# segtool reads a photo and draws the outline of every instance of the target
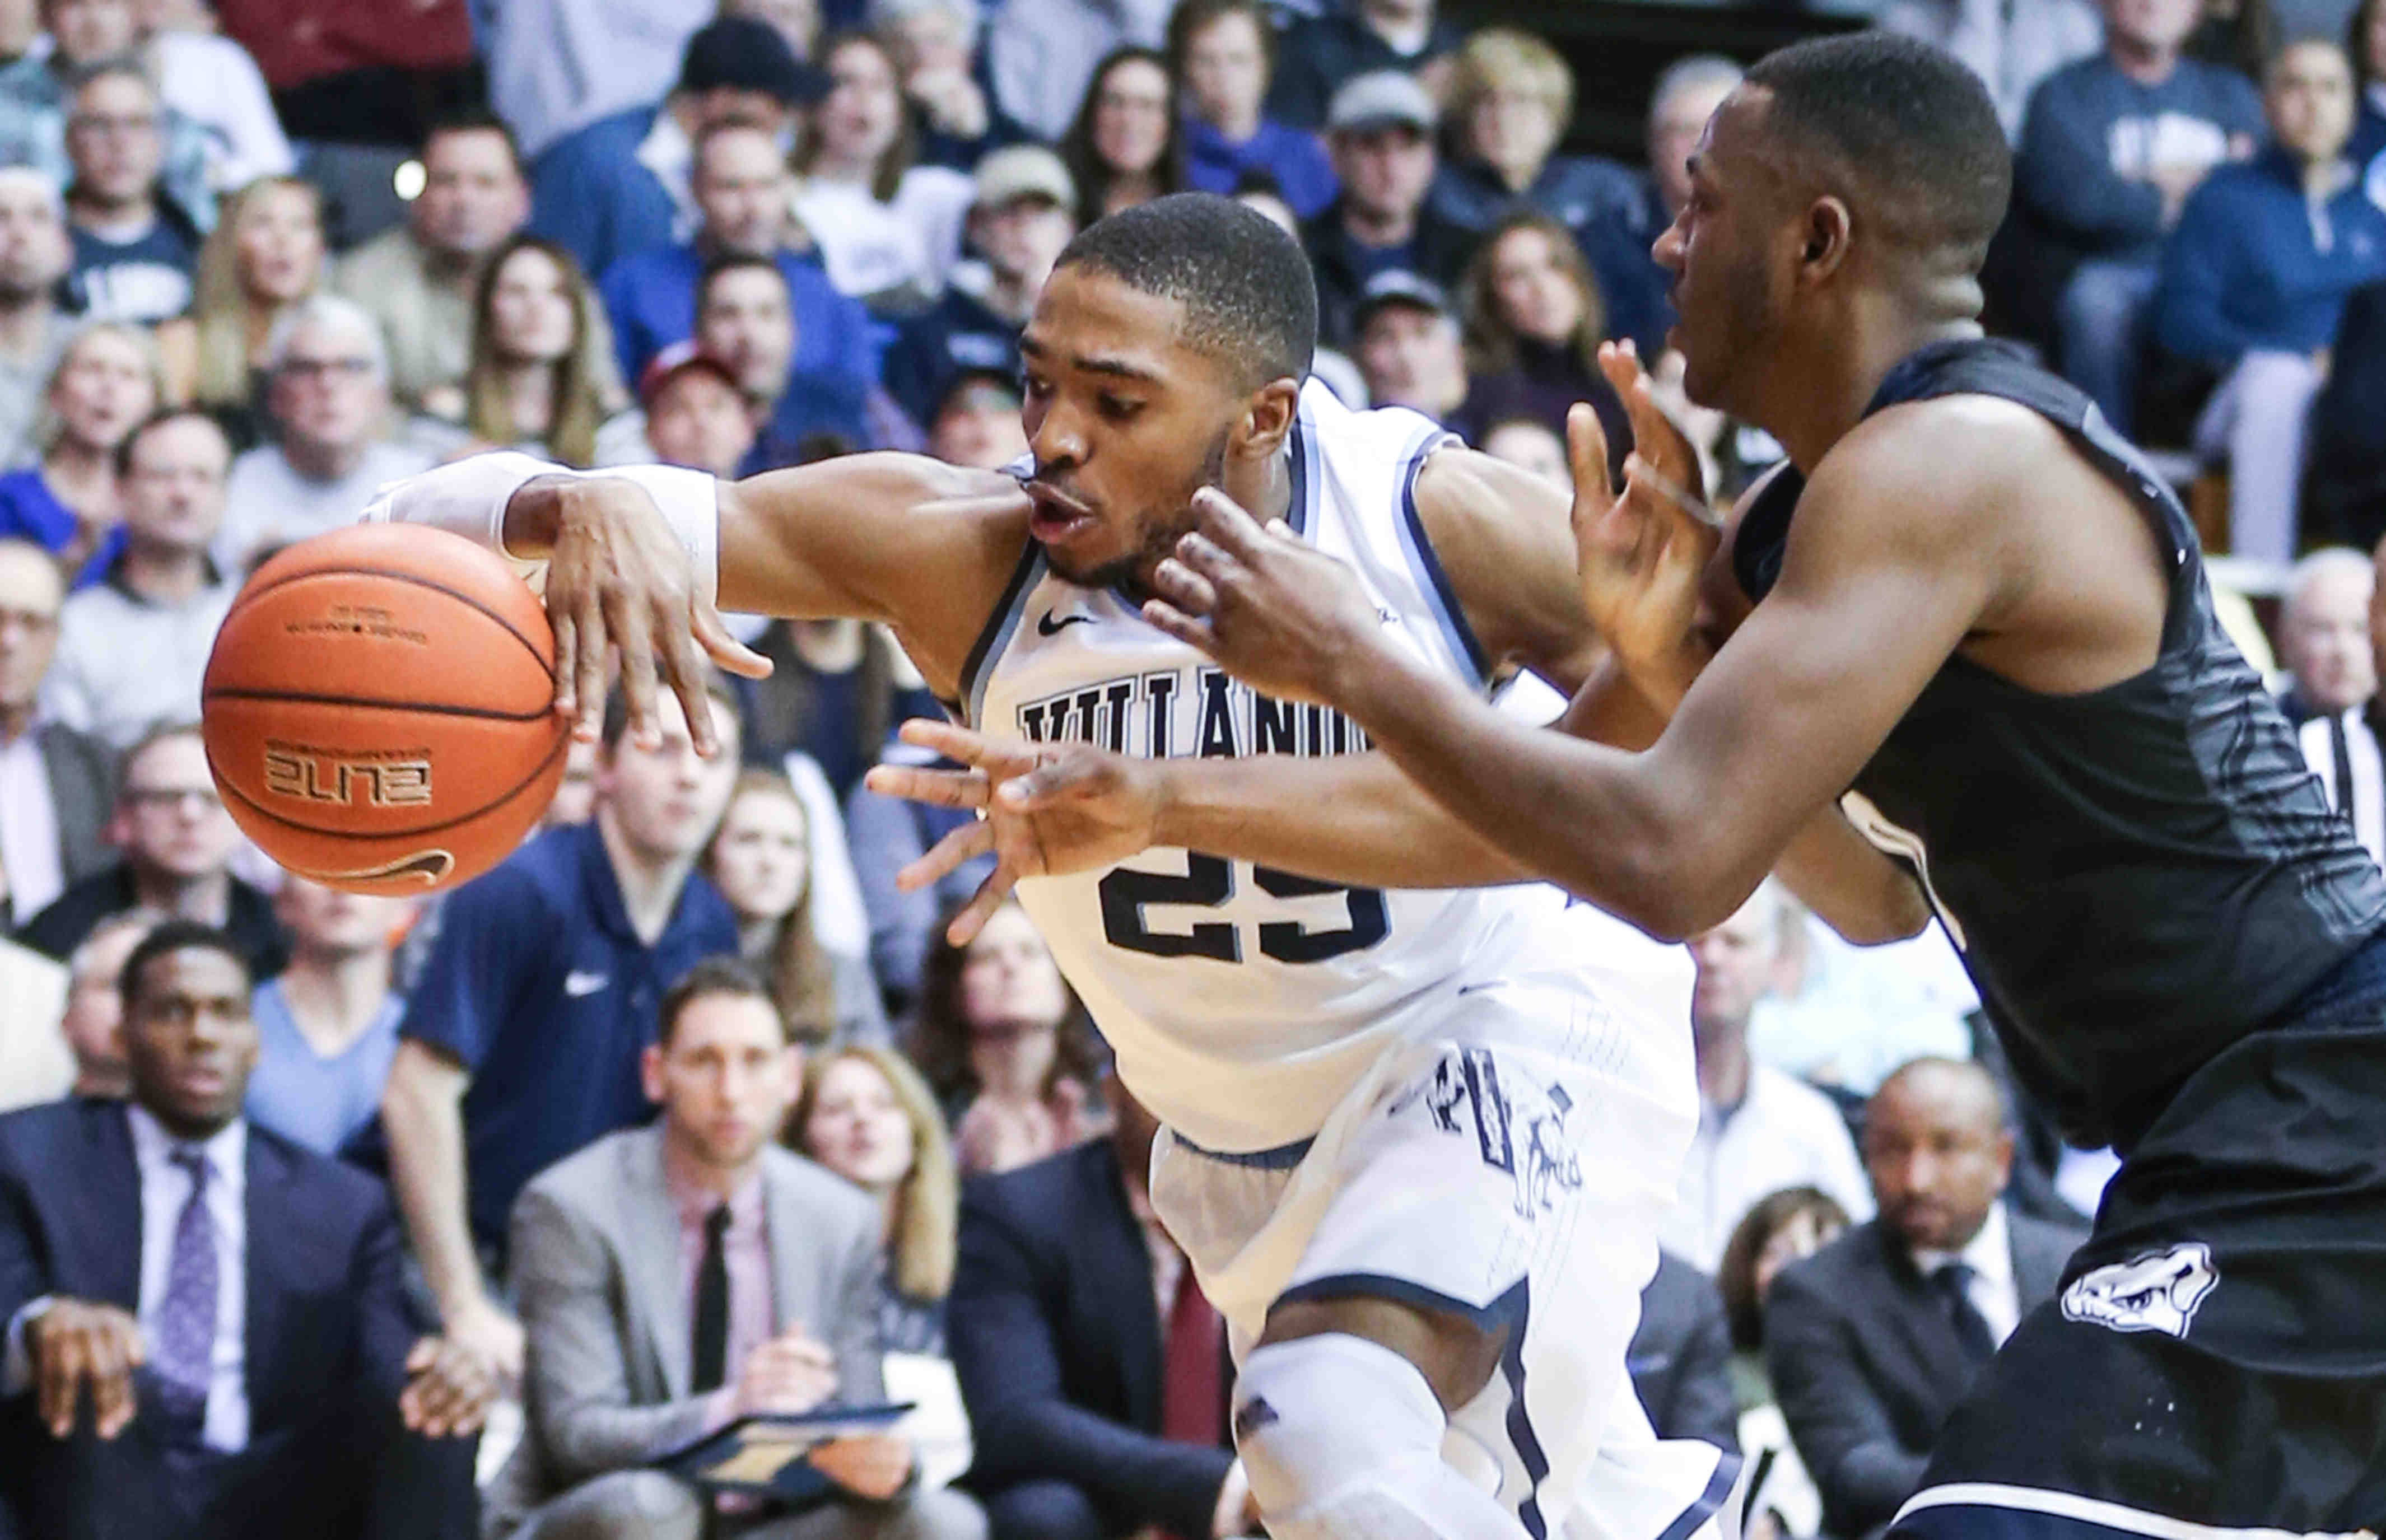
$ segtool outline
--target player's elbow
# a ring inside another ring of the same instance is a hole
[[[1712,837],[1690,822],[1652,808],[1635,837],[1616,842],[1601,857],[1609,880],[1596,883],[1568,883],[1567,886],[1578,896],[1603,908],[1660,942],[1677,945],[1712,929],[1728,918],[1754,889],[1755,881],[1741,882],[1720,860]]]

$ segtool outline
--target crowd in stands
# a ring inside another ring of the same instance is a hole
[[[860,622],[727,618],[775,671],[712,686],[720,757],[699,757],[675,701],[648,745],[614,716],[573,755],[545,826],[499,869],[432,904],[347,895],[276,870],[237,834],[196,732],[203,663],[245,572],[281,546],[351,521],[380,484],[490,446],[589,469],[658,461],[740,477],[878,447],[999,469],[1022,456],[1019,338],[1048,272],[1084,223],[1187,188],[1237,197],[1281,222],[1311,255],[1322,305],[1317,378],[1354,404],[1405,406],[1528,470],[1565,480],[1564,413],[1589,400],[1620,464],[1630,434],[1595,350],[1629,338],[1724,495],[1779,457],[1765,434],[1686,402],[1656,239],[1691,196],[1684,164],[1739,65],[1690,52],[1648,81],[1643,166],[1570,148],[1586,84],[1551,41],[1504,20],[1469,29],[1424,0],[0,0],[0,1540],[108,1534],[906,1537],[1020,1540],[1247,1534],[1255,1521],[1226,1425],[1224,1333],[1144,1190],[1152,1131],[1023,908],[1005,906],[965,947],[942,932],[986,867],[905,893],[894,877],[965,816],[876,795],[861,779],[935,704],[890,632]],[[1873,21],[1947,46],[1987,81],[2016,147],[2016,199],[1985,278],[1990,323],[2088,391],[2110,424],[2172,447],[2216,512],[2208,532],[2278,575],[2281,701],[2330,800],[2386,859],[2386,595],[2368,554],[2386,535],[2386,0],[1887,0]],[[2021,1314],[2051,1296],[2115,1158],[2065,1147],[2013,1085],[1943,938],[1858,953],[1771,885],[1688,950],[1701,1123],[1627,1366],[1655,1427],[1761,1458],[1755,1534],[1863,1540],[1898,1508],[1962,1388]],[[798,1513],[690,1486],[655,1462],[739,1416],[910,1403],[845,1498]]]

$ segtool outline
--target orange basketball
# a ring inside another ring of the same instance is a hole
[[[291,545],[262,565],[242,589],[218,635],[204,676],[202,732],[214,780],[234,821],[268,855],[289,870],[353,893],[422,893],[456,884],[484,871],[512,851],[546,808],[565,769],[570,726],[553,709],[554,641],[541,604],[500,557],[464,538],[434,529],[373,523],[344,529]]]

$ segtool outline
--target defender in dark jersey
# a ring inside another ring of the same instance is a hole
[[[1723,547],[1665,485],[1689,476],[1677,446],[1643,445],[1628,489],[1580,528],[1585,599],[1635,687],[1669,722],[1640,754],[1520,727],[1405,662],[1340,569],[1204,493],[1202,527],[1160,571],[1149,617],[1270,695],[1330,702],[1356,720],[1441,811],[1369,783],[1363,796],[1307,768],[1129,765],[1085,749],[1010,749],[948,732],[923,733],[978,762],[984,778],[901,788],[991,805],[992,821],[957,842],[998,847],[1004,882],[1149,835],[1341,880],[1482,882],[1502,870],[1545,876],[1662,935],[1685,936],[1729,915],[1806,820],[1833,801],[1909,870],[1961,950],[2018,1072],[2084,1143],[2112,1142],[2125,1158],[2059,1297],[2021,1324],[1953,1423],[1894,1534],[1978,1536],[2337,1534],[2380,1528],[2386,1507],[2386,884],[2307,773],[2282,718],[2216,624],[2191,525],[2172,495],[2078,393],[1979,336],[1978,268],[2010,190],[2007,154],[1988,98],[1965,69],[1919,44],[1869,36],[1798,45],[1764,60],[1714,118],[1693,162],[1693,197],[1656,253],[1674,272],[1690,396],[1772,431],[1792,460],[1739,509]],[[1605,463],[1577,414],[1577,481]]]

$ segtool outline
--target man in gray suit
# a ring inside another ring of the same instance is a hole
[[[1879,1215],[1777,1274],[1766,1297],[1764,1341],[1773,1388],[1799,1453],[1823,1497],[1825,1532],[1852,1540],[1879,1532],[1919,1484],[1934,1440],[1978,1372],[2024,1314],[2053,1297],[2069,1257],[2085,1234],[2014,1212],[2001,1198],[2011,1171],[2014,1143],[1996,1081],[1977,1063],[1921,1058],[1885,1079],[1866,1107],[1862,1150]]]
[[[104,836],[114,801],[115,756],[99,741],[36,715],[37,694],[56,651],[65,580],[54,557],[38,545],[18,538],[0,538],[0,934],[31,918],[73,883],[108,865],[114,853]]]
[[[774,1143],[801,1083],[801,1059],[757,975],[732,958],[698,962],[660,1004],[658,1041],[641,1063],[647,1093],[662,1109],[655,1125],[611,1134],[544,1171],[524,1189],[511,1215],[511,1258],[526,1338],[525,1439],[491,1504],[489,1532],[523,1540],[696,1540],[700,1534],[748,1540],[983,1540],[984,1520],[961,1493],[910,1489],[884,1504],[846,1498],[794,1515],[746,1507],[708,1516],[702,1494],[645,1462],[747,1414],[800,1414],[832,1403],[873,1404],[885,1400],[877,1332],[883,1214],[864,1194]],[[890,1445],[887,1485],[900,1484],[911,1465],[909,1449]],[[527,1503],[540,1504],[517,1532],[516,1516]]]

